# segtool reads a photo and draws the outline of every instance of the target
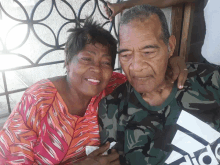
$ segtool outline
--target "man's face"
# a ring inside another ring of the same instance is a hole
[[[128,80],[138,93],[148,93],[158,89],[165,81],[165,74],[167,69],[167,65],[169,57],[172,56],[173,51],[175,46],[175,37],[173,36],[169,39],[169,44],[171,51],[168,52],[168,45],[165,44],[161,36],[161,24],[157,15],[151,15],[148,19],[138,20],[134,20],[126,25],[122,25],[120,28],[120,34],[119,38],[120,42],[119,49],[119,59],[123,70],[127,76]]]

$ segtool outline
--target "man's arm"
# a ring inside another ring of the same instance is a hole
[[[108,15],[111,14],[107,12],[108,11],[106,7],[105,6],[106,12],[110,20],[112,20],[114,16],[115,16],[119,13],[126,9],[133,7],[133,6],[147,4],[161,8],[163,8],[171,6],[182,3],[191,2],[196,1],[194,0],[128,0],[130,1],[126,1],[117,3],[111,3],[107,2],[108,7],[111,9],[112,13],[112,15]]]
[[[101,145],[106,143],[107,141],[111,142],[113,141],[117,141],[116,137],[117,127],[117,118],[116,120],[117,108],[113,103],[112,105],[111,99],[111,95],[108,96],[100,101],[99,106],[99,123],[100,135]]]

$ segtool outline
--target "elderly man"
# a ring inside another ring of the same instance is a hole
[[[140,165],[162,165],[166,164],[173,165],[179,165],[204,164],[217,165],[220,158],[219,150],[220,150],[220,114],[220,87],[219,71],[215,68],[206,64],[188,64],[188,68],[189,74],[183,89],[177,89],[177,83],[173,84],[166,80],[166,76],[167,64],[174,51],[176,41],[174,36],[170,36],[165,16],[159,8],[148,5],[135,6],[129,10],[122,16],[119,29],[119,57],[122,68],[128,80],[127,82],[121,85],[111,94],[106,97],[101,101],[99,109],[100,133],[102,143],[116,141],[117,143],[115,147],[121,156],[120,158],[121,164]]]

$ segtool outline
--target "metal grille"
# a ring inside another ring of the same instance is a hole
[[[62,66],[64,61],[63,56],[64,45],[65,39],[61,39],[64,34],[66,34],[68,27],[78,26],[82,25],[85,19],[85,14],[96,19],[118,39],[117,27],[115,21],[109,22],[104,12],[103,6],[105,2],[102,0],[29,0],[4,0],[0,2],[0,47],[0,88],[1,86],[0,95],[1,98],[0,103],[0,119],[9,115],[14,105],[11,96],[12,94],[21,93],[38,80],[43,78],[39,75],[48,78],[55,75],[61,75],[65,72],[59,70],[61,64]],[[52,69],[48,71],[50,73],[44,74],[47,70],[40,67],[49,67],[54,65]],[[28,77],[34,77],[30,83]],[[20,81],[15,85],[12,84],[16,81]],[[32,68],[36,72],[31,73]],[[116,0],[112,2],[117,2],[121,0]],[[8,64],[13,64],[10,66],[6,65]],[[55,70],[53,69],[55,65]]]

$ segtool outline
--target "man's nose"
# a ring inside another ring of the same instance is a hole
[[[143,65],[143,60],[140,56],[139,54],[135,54],[132,60],[130,67],[130,69],[137,72],[142,71],[143,68],[142,63]]]

